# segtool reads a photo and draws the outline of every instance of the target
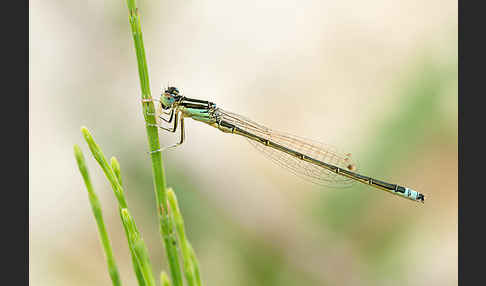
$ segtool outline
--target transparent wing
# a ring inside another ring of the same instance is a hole
[[[230,112],[224,110],[218,109],[218,114],[222,120],[227,121],[244,130],[251,133],[320,161],[345,169],[351,170],[355,171],[356,167],[351,158],[351,154],[344,154],[339,152],[335,147],[322,143],[281,132],[269,129],[240,115]],[[349,187],[355,182],[352,179],[339,175],[324,168],[306,161],[302,160],[291,155],[247,138],[254,147],[280,166],[286,168],[296,175],[316,184],[334,187]]]

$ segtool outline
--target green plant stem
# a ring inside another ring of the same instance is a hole
[[[84,157],[82,152],[78,145],[74,145],[74,152],[77,163],[87,189],[89,199],[92,209],[97,225],[100,237],[104,251],[108,267],[108,271],[111,279],[114,286],[122,286],[121,281],[119,273],[113,254],[111,246],[104,222],[102,212],[101,205],[97,196],[93,189],[88,171],[86,166]]]
[[[134,250],[130,245],[130,241],[129,236],[130,234],[128,229],[126,225],[123,223],[123,225],[128,244],[129,244],[129,249],[132,261],[132,264],[138,283],[139,286],[147,286],[142,270],[137,260],[135,251]],[[123,222],[122,210],[123,209],[119,208],[119,214],[122,221]]]
[[[94,140],[86,127],[82,127],[81,130],[86,141],[91,151],[93,156],[99,164],[104,172],[112,187],[119,204],[120,208],[126,208],[128,207],[125,199],[123,189],[121,185],[118,181],[116,176],[106,158],[98,145]]]
[[[160,282],[161,286],[170,286],[170,282],[168,277],[166,273],[162,271],[160,275]]]
[[[111,161],[111,167],[120,185],[123,186],[122,182],[121,173],[120,165],[116,157],[112,157],[110,163]]]
[[[135,0],[127,0],[127,4],[129,13],[129,20],[133,37],[137,60],[141,89],[141,96],[142,100],[147,100],[147,102],[142,102],[142,108],[146,124],[145,123],[150,151],[160,150],[160,146],[158,134],[158,129],[152,125],[156,123],[155,116],[150,114],[154,114],[155,110],[151,95],[146,58],[141,27],[140,15]],[[182,286],[182,276],[176,246],[171,243],[170,235],[173,231],[167,211],[167,202],[165,172],[163,166],[161,152],[153,152],[151,154],[153,181],[159,221],[159,229],[164,242],[171,274],[174,286]]]
[[[150,286],[155,286],[155,283],[147,249],[136,227],[135,223],[132,218],[127,209],[121,209],[121,215],[123,224],[127,231],[127,235],[130,249],[135,253],[136,262],[141,270],[145,284],[145,285]]]
[[[132,264],[138,283],[139,286],[146,286],[147,284],[144,277],[141,269],[139,263],[137,263],[136,254],[133,248],[129,246],[130,255],[131,253]],[[116,157],[112,157],[111,160],[111,167],[119,183],[123,188],[122,183],[121,170],[120,165]],[[129,231],[126,225],[124,223],[123,225],[128,244],[130,245],[129,234],[130,236]],[[122,210],[119,206],[119,212],[120,218],[123,222],[122,212],[120,211]]]
[[[107,161],[105,156],[99,146],[94,140],[88,129],[86,127],[82,127],[81,130],[86,141],[91,151],[93,156],[97,161],[101,167],[110,183],[117,199],[119,204],[120,216],[122,209],[127,209],[127,205],[123,189],[121,185],[121,177],[119,165],[115,157],[115,168],[118,172],[118,176]],[[135,272],[140,285],[147,286],[146,280],[143,275],[143,270],[136,261],[136,253],[134,248],[130,247],[131,256]],[[130,246],[129,236],[130,232],[135,232],[139,235],[135,224],[133,222],[132,228],[130,231],[127,229],[125,224],[123,224],[126,232],[128,242]],[[120,177],[120,180],[117,178]]]
[[[190,249],[190,253],[194,270],[194,273],[197,285],[200,286],[202,285],[200,274],[200,271],[199,262],[195,254],[195,252],[191,244],[189,242],[188,245]]]
[[[196,276],[195,265],[195,261],[197,264],[197,260],[195,259],[195,255],[185,233],[184,221],[179,208],[176,196],[173,190],[170,187],[167,191],[167,195],[169,203],[171,216],[172,216],[177,232],[179,239],[179,243],[181,247],[182,254],[184,266],[184,271],[188,285],[191,286],[202,285],[199,277],[199,270],[197,270],[198,274]]]

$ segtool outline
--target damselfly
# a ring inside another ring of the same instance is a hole
[[[223,110],[211,102],[203,100],[189,98],[182,95],[176,87],[168,87],[163,93],[158,103],[156,115],[157,124],[148,124],[170,132],[175,132],[180,128],[180,140],[177,144],[167,147],[169,148],[178,146],[185,141],[184,118],[188,117],[214,127],[226,133],[235,134],[246,137],[255,147],[276,163],[296,174],[315,183],[329,186],[348,186],[357,181],[371,186],[414,201],[424,202],[424,195],[412,189],[395,184],[385,182],[353,172],[356,168],[352,162],[350,154],[343,154],[324,144],[273,130],[256,123],[240,115]],[[162,121],[173,125],[170,129],[162,126]],[[154,99],[148,99],[142,101],[149,102]],[[159,153],[162,149],[151,151]]]

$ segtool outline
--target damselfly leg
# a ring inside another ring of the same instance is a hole
[[[185,137],[185,131],[184,120],[184,116],[181,116],[180,119],[180,129],[181,131],[180,136],[180,140],[179,142],[175,144],[165,148],[174,148],[184,143]]]
[[[171,123],[173,118],[174,118],[174,109],[171,109],[170,113],[169,111],[170,116],[169,119],[166,119],[161,116],[159,116],[159,118],[168,123]],[[166,114],[168,113],[163,113]]]
[[[175,148],[182,144],[186,138],[186,134],[184,126],[184,116],[181,116],[180,120],[181,122],[181,128],[180,126],[181,133],[179,142],[178,142],[175,144],[152,151],[149,153],[151,154],[164,151],[165,150],[171,148]],[[177,124],[174,124],[174,130],[169,130],[155,124],[154,124],[150,126],[155,126],[171,132],[175,132],[177,129]],[[177,112],[175,117],[176,117],[175,122],[177,122]]]
[[[180,136],[180,140],[178,143],[156,150],[150,152],[150,154],[163,151],[170,148],[175,148],[184,143],[185,139],[185,133],[184,118],[182,115],[180,118],[180,131],[181,129]],[[175,116],[175,120],[173,130],[170,130],[160,126],[156,124],[150,124],[149,126],[159,127],[160,128],[171,132],[175,132],[177,130],[178,112],[177,112]]]
[[[179,112],[175,112],[174,121],[173,119],[173,124],[172,128],[167,128],[157,124],[155,125],[161,129],[174,133],[177,129],[178,125]],[[170,119],[169,123],[171,123],[172,119]],[[181,117],[182,119],[182,116]]]
[[[171,123],[174,115],[174,109],[171,108],[170,111],[167,112],[161,108],[157,108],[156,106],[156,109],[158,109],[158,112],[153,113],[149,112],[144,113],[149,116],[156,116],[160,119],[168,123]],[[157,103],[160,107],[160,100],[152,98],[150,99],[142,99],[143,104],[144,103],[151,102]],[[162,114],[167,115],[169,115],[169,119],[164,118],[162,115]]]

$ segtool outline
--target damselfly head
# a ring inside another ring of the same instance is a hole
[[[179,95],[179,90],[175,87],[168,87],[165,91],[165,93],[176,95]]]
[[[161,102],[162,108],[166,110],[167,109],[171,108],[175,102],[177,102],[180,98],[181,96],[179,90],[175,87],[168,87],[163,93],[161,97]]]

